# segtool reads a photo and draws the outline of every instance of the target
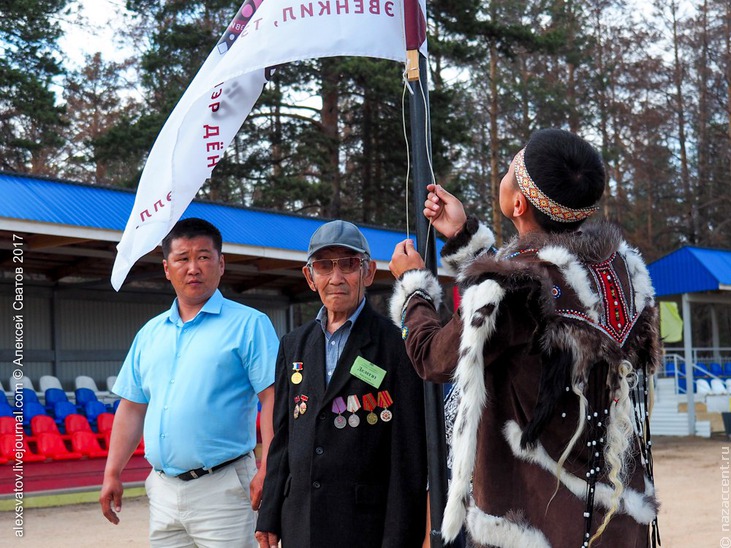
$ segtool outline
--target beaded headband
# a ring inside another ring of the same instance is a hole
[[[524,157],[525,149],[523,149],[515,155],[514,171],[520,190],[535,207],[554,221],[566,223],[581,221],[587,218],[599,209],[597,205],[588,207],[576,209],[561,205],[550,198],[542,192],[531,178],[525,165]]]

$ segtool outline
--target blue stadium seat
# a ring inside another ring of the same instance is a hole
[[[30,401],[32,402],[24,402],[22,409],[23,413],[23,425],[29,435],[30,433],[30,428],[31,420],[34,416],[39,415],[45,415],[45,407],[40,403]]]
[[[22,400],[25,405],[32,402],[40,405],[40,402],[38,398],[37,393],[33,390],[29,388],[21,388],[22,394]]]
[[[89,423],[92,424],[92,428],[96,423],[97,417],[101,414],[107,412],[106,406],[101,402],[97,400],[93,400],[86,403],[84,410],[86,416]]]
[[[714,362],[709,364],[711,374],[717,377],[719,377],[723,376],[723,369],[720,363],[716,363]]]
[[[45,391],[45,404],[46,410],[51,414],[54,410],[56,403],[61,402],[69,402],[68,398],[66,394],[63,390],[56,388],[50,388]]]
[[[731,362],[726,362],[723,367],[724,369],[724,375],[727,377],[731,377]]]
[[[665,375],[669,377],[673,377],[675,374],[675,362],[671,361],[667,361],[665,365]]]
[[[82,413],[84,412],[86,404],[91,401],[99,401],[94,391],[88,388],[79,388],[75,390],[75,396],[77,409]]]
[[[694,373],[695,378],[707,378],[711,377],[708,366],[700,362],[695,364]]]
[[[72,403],[69,400],[56,402],[54,409],[54,419],[57,424],[61,427],[65,424],[65,420],[68,415],[77,413],[76,406]]]
[[[4,401],[0,400],[0,417],[13,417],[13,408],[6,402],[8,401],[2,402]]]
[[[678,377],[678,393],[681,394],[686,394],[687,382],[685,377]]]

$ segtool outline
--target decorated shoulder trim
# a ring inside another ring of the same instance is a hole
[[[461,269],[475,259],[475,258],[494,247],[495,239],[493,232],[485,225],[481,223],[474,217],[469,217],[466,222],[462,231],[458,234],[446,242],[441,252],[443,266],[448,274],[456,276],[459,274]]]
[[[390,300],[389,309],[390,317],[395,324],[400,327],[402,326],[402,316],[403,310],[407,305],[411,297],[415,295],[419,295],[431,301],[437,311],[442,301],[442,289],[436,277],[429,270],[411,270],[404,273],[396,282],[394,286],[394,291]]]

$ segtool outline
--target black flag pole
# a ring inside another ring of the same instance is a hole
[[[426,266],[432,273],[437,274],[436,248],[434,230],[423,215],[423,206],[427,196],[426,185],[432,181],[431,154],[431,133],[429,113],[429,99],[427,81],[427,59],[417,50],[409,50],[408,55],[407,78],[411,92],[409,102],[413,184],[413,205],[418,251],[425,260]],[[442,385],[429,382],[424,382],[425,402],[425,415],[431,527],[429,532],[431,548],[439,548],[446,546],[441,537],[441,524],[447,497],[447,478],[443,391]]]

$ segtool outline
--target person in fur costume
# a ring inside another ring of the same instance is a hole
[[[450,542],[465,524],[471,541],[480,546],[525,548],[634,547],[658,546],[657,505],[654,489],[649,424],[652,374],[660,361],[658,318],[651,281],[640,253],[625,242],[616,226],[606,222],[583,224],[597,209],[606,182],[602,159],[590,144],[570,132],[548,129],[534,133],[523,150],[517,153],[500,185],[500,210],[515,226],[519,235],[498,250],[491,230],[466,214],[460,202],[438,185],[429,185],[424,214],[447,240],[442,252],[442,264],[456,275],[462,296],[459,309],[444,327],[437,314],[442,290],[408,239],[397,245],[389,266],[397,280],[390,306],[392,320],[400,326],[410,359],[420,376],[433,382],[455,382],[461,394],[453,435],[453,474],[442,526],[442,537]]]

